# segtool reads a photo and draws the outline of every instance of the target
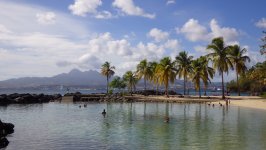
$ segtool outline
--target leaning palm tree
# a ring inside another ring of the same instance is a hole
[[[106,76],[107,82],[107,86],[106,91],[107,89],[106,93],[108,94],[109,90],[108,92],[109,81],[110,77],[114,75],[116,73],[114,71],[115,67],[110,65],[110,63],[109,62],[105,62],[102,66],[101,70],[101,74],[104,76]]]
[[[174,83],[175,78],[176,74],[176,72],[174,70],[174,61],[173,63],[169,57],[164,57],[166,58],[161,59],[159,65],[158,63],[158,67],[156,67],[156,75],[158,76],[159,80],[158,79],[159,83],[160,84],[164,84],[165,88],[165,94],[168,98],[169,97],[168,93],[169,81],[171,82],[169,83]]]
[[[213,62],[213,66],[219,73],[222,77],[222,99],[225,99],[224,84],[224,75],[223,77],[224,72],[228,73],[229,68],[233,68],[233,66],[228,56],[229,56],[229,47],[225,45],[224,41],[222,37],[217,37],[219,38],[214,38],[211,43],[207,47],[207,49],[211,51],[208,55],[207,53],[207,57],[211,58],[212,62]]]
[[[136,83],[137,85],[138,80],[137,76],[131,71],[127,71],[123,76],[123,80],[124,80],[128,87],[128,89],[131,95],[132,95],[133,89],[135,89]]]
[[[238,96],[240,96],[240,90],[238,78],[238,75],[245,72],[247,69],[246,65],[245,64],[247,61],[250,62],[250,58],[248,56],[244,55],[247,51],[245,48],[241,49],[239,45],[233,45],[235,46],[230,46],[230,52],[229,57],[231,61],[234,65],[236,72],[236,78],[238,90]]]
[[[188,77],[189,73],[193,72],[192,71],[191,63],[193,58],[193,56],[188,56],[187,52],[184,51],[180,52],[178,56],[176,56],[175,61],[175,62],[177,70],[177,73],[180,79],[182,76],[184,79],[184,95],[186,95],[186,84]]]
[[[156,73],[156,69],[158,65],[159,64],[155,61],[151,62],[149,62],[149,66],[151,67],[151,76],[150,81],[152,81],[156,86],[156,95],[158,95],[158,89],[159,85],[158,81],[159,79]]]
[[[192,75],[191,79],[192,77],[192,81],[194,84],[195,88],[199,93],[199,98],[201,98],[201,91],[200,84],[200,80],[207,80],[205,75],[204,72],[202,62],[200,59],[195,59],[197,60],[193,60],[192,63],[192,67],[193,69],[191,75]]]
[[[208,58],[205,56],[201,56],[199,59],[201,63],[202,67],[202,70],[204,74],[204,81],[203,79],[204,87],[204,93],[205,97],[207,95],[206,91],[209,83],[210,83],[210,78],[212,79],[215,73],[215,70],[213,68],[209,67],[209,58]]]
[[[145,59],[141,61],[137,66],[137,72],[136,70],[137,75],[139,78],[140,80],[143,76],[144,80],[144,89],[146,92],[146,81],[150,79],[152,74],[151,67],[150,68],[148,61],[147,63],[147,59]]]

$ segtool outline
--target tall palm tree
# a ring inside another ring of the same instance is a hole
[[[104,76],[106,76],[107,84],[107,86],[106,91],[107,89],[106,93],[108,94],[109,90],[108,92],[109,81],[110,77],[114,75],[116,73],[114,71],[115,67],[113,66],[111,66],[110,62],[107,62],[107,61],[102,65],[101,70],[101,74]]]
[[[128,87],[128,91],[129,89],[131,96],[134,88],[135,90],[136,83],[137,85],[138,80],[137,76],[131,71],[127,71],[123,76],[123,79],[126,83]]]
[[[241,49],[239,45],[233,45],[235,46],[230,46],[230,52],[229,57],[231,61],[234,65],[236,72],[236,77],[238,89],[238,96],[240,96],[240,89],[239,84],[238,75],[245,72],[247,69],[246,65],[245,64],[247,61],[250,62],[250,58],[248,56],[244,55],[247,51],[245,48]]]
[[[213,62],[213,66],[219,73],[222,77],[222,99],[225,99],[224,84],[224,78],[223,74],[224,72],[228,73],[229,68],[233,68],[233,66],[228,56],[229,56],[229,47],[225,45],[224,41],[222,37],[217,37],[219,38],[214,38],[211,43],[207,47],[207,49],[211,51],[208,55],[207,53],[207,57],[211,58],[212,62]]]
[[[156,96],[158,93],[159,82],[158,84],[159,77],[157,76],[156,69],[158,65],[159,64],[155,61],[151,62],[149,62],[149,66],[151,67],[151,76],[150,80],[156,85]]]
[[[184,95],[186,95],[186,84],[188,77],[187,78],[188,74],[192,71],[191,63],[193,58],[193,56],[188,56],[187,52],[185,51],[181,51],[183,52],[180,52],[178,56],[176,56],[175,60],[177,71],[177,73],[180,79],[182,76],[184,79]]]
[[[215,73],[215,70],[213,68],[209,67],[209,58],[208,58],[205,56],[201,56],[199,59],[201,63],[202,67],[202,70],[204,74],[204,81],[203,79],[204,87],[204,93],[205,97],[207,95],[206,92],[208,85],[210,82],[210,78],[212,79]]]
[[[150,67],[148,62],[147,59],[145,59],[141,61],[137,66],[137,72],[136,70],[137,75],[141,80],[142,76],[144,79],[144,89],[146,92],[146,81],[150,79],[152,74],[151,67]]]
[[[169,97],[168,93],[169,81],[171,82],[169,83],[174,83],[175,78],[176,74],[176,72],[174,70],[174,61],[173,63],[169,57],[164,57],[166,58],[161,59],[159,65],[158,63],[158,67],[156,69],[157,74],[159,78],[159,84],[164,84],[165,88],[165,94],[168,98]]]
[[[205,75],[204,72],[202,62],[200,59],[200,58],[193,61],[192,62],[192,69],[193,67],[192,76],[192,81],[194,84],[195,88],[199,93],[199,98],[201,98],[201,91],[200,84],[200,80],[207,80]]]

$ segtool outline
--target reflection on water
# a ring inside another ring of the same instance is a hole
[[[79,108],[79,104],[68,104],[50,103],[48,104],[22,105],[11,105],[7,107],[0,107],[0,116],[3,121],[7,122],[11,122],[15,124],[15,133],[9,136],[10,144],[7,149],[18,149],[22,150],[35,149],[39,149],[43,150],[52,149],[60,150],[67,149],[73,150],[80,149],[142,149],[213,149],[217,150],[228,149],[266,149],[266,111],[235,107],[212,107],[202,104],[184,104],[158,103],[105,103],[97,104],[99,103],[88,104],[86,108]],[[104,118],[101,113],[106,108],[107,114]],[[165,117],[169,117],[169,124],[164,121]]]

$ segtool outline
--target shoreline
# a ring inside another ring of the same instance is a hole
[[[198,96],[189,96],[181,98],[176,96],[171,96],[168,98],[164,96],[145,96],[135,95],[130,97],[138,100],[135,101],[140,102],[160,102],[179,103],[211,103],[217,105],[220,103],[223,105],[225,105],[225,100],[222,99],[221,96],[209,96],[211,97],[206,96],[202,96],[202,98],[198,98]],[[227,97],[230,101],[230,104],[228,105],[250,108],[265,110],[266,110],[266,99],[258,96],[227,96],[226,99]]]
[[[167,97],[164,95],[150,95],[146,96],[139,94],[133,94],[133,96],[127,95],[121,95],[117,94],[113,95],[97,94],[89,94],[71,93],[67,95],[62,96],[58,94],[54,95],[50,95],[38,94],[40,95],[32,94],[21,94],[13,93],[15,94],[6,95],[4,94],[0,96],[0,106],[4,106],[10,104],[21,104],[40,103],[56,101],[59,101],[63,103],[76,102],[151,102],[174,103],[211,103],[217,105],[221,105],[219,104],[225,105],[225,100],[222,99],[221,96],[203,96],[200,98],[197,96],[192,96],[170,95]],[[230,105],[235,106],[245,107],[266,110],[266,99],[258,96],[228,96],[225,98],[230,100]]]

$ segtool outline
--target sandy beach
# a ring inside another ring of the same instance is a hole
[[[262,97],[254,96],[240,96],[242,97],[237,96],[233,96],[230,101],[230,105],[234,106],[238,106],[252,108],[266,110],[266,99],[260,98]],[[218,104],[219,102],[224,105],[225,105],[225,101],[221,101],[217,102],[214,102]]]
[[[171,96],[168,98],[164,96],[148,96],[134,95],[132,98],[138,101],[153,102],[164,102],[183,103],[198,103],[211,102],[218,105],[220,103],[223,105],[225,105],[225,101],[221,99],[221,96],[213,96],[209,97],[203,96],[202,98],[198,98],[198,96],[189,96],[185,97]],[[234,106],[238,106],[252,108],[266,110],[266,99],[256,96],[228,96],[227,99],[228,97],[230,101],[230,105]]]

